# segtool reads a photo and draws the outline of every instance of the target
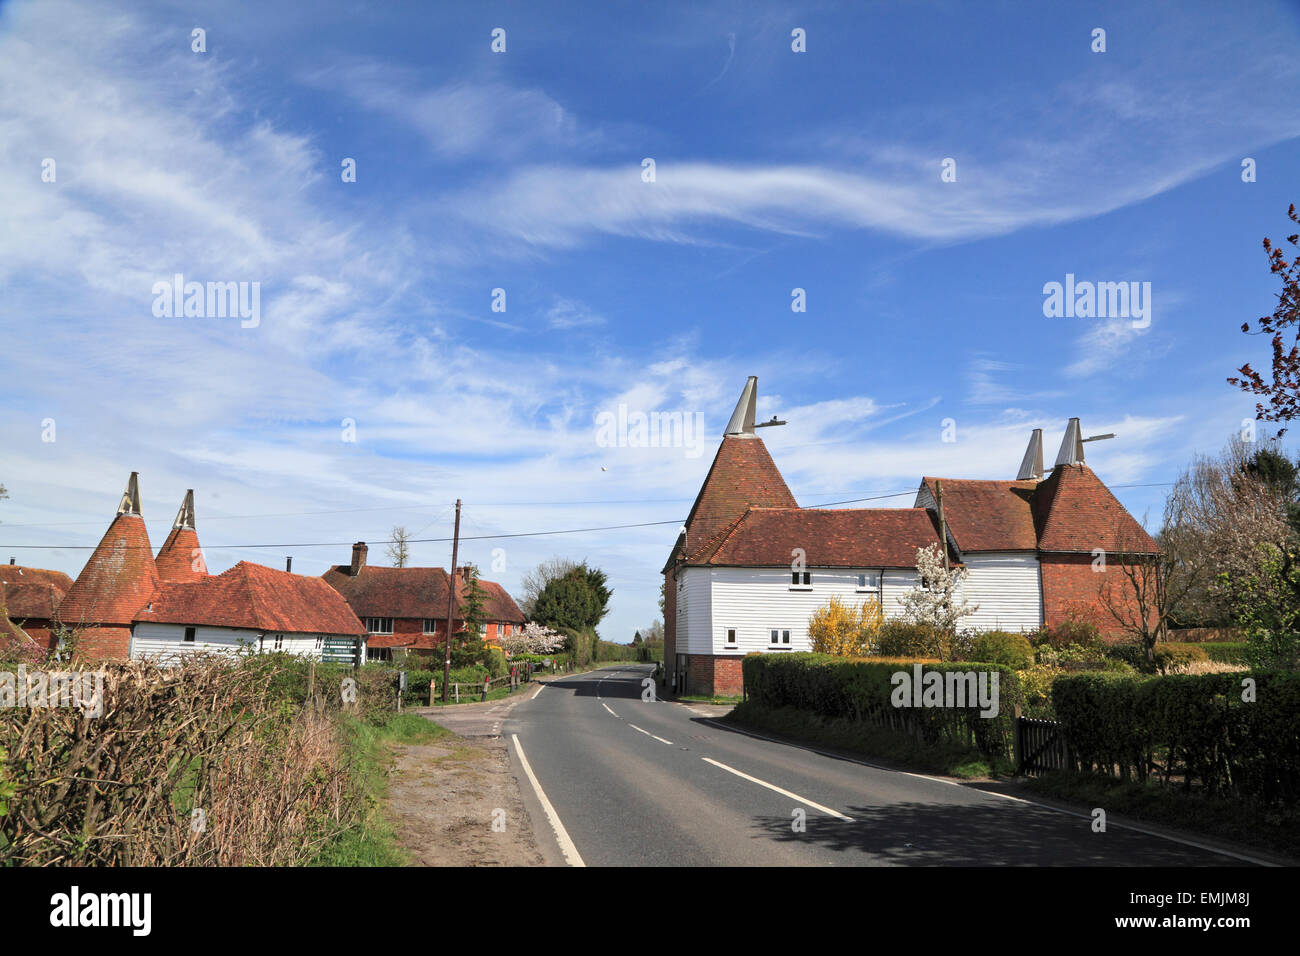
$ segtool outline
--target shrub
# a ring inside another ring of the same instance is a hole
[[[1048,646],[1058,651],[1070,645],[1076,645],[1089,648],[1102,646],[1099,629],[1091,623],[1074,619],[1069,619],[1050,627],[1046,626],[1040,627],[1029,636],[1030,642],[1034,647]]]
[[[1153,659],[1154,667],[1162,674],[1167,674],[1186,667],[1195,662],[1204,662],[1210,659],[1208,654],[1200,645],[1192,644],[1161,643],[1154,648]]]
[[[1020,670],[1029,667],[1034,661],[1033,649],[1025,635],[1001,631],[988,631],[975,636],[970,647],[969,655],[971,660],[1005,665],[1013,669]]]
[[[832,597],[828,604],[818,609],[810,619],[808,632],[812,651],[839,656],[864,656],[871,653],[874,649],[883,620],[880,603],[874,600],[866,600],[856,606],[842,602],[836,597]]]
[[[1300,722],[1300,674],[1293,672],[1257,672],[1251,675],[1255,683],[1255,700],[1243,701],[1242,677],[1237,674],[1175,675],[1142,678],[1087,674],[1058,677],[1053,685],[1053,702],[1062,732],[1078,768],[1125,779],[1172,781],[1207,794],[1249,800],[1261,806],[1294,808],[1300,791],[1300,740],[1294,729]]]
[[[910,660],[848,659],[811,652],[773,655],[752,654],[745,657],[742,664],[747,695],[756,704],[770,708],[793,707],[828,718],[841,718],[907,733],[928,744],[962,744],[975,747],[988,758],[1006,758],[1010,753],[1013,711],[1025,703],[1015,671],[997,666],[999,715],[982,718],[978,706],[956,707],[897,707],[892,703],[893,675],[901,670],[912,674],[913,665],[922,667],[922,673],[966,672],[970,666]]]
[[[943,659],[951,656],[950,638],[929,627],[892,618],[883,622],[877,631],[875,652],[878,656],[899,658],[906,657],[935,658]]]

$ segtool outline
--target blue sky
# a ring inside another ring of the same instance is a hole
[[[0,557],[75,573],[107,524],[129,471],[139,471],[151,535],[160,544],[186,488],[195,488],[200,535],[214,572],[245,558],[312,574],[348,559],[347,546],[252,549],[242,545],[369,541],[375,561],[393,524],[429,538],[449,535],[452,501],[465,499],[463,533],[481,536],[682,519],[747,375],[759,375],[760,415],[790,422],[763,435],[801,505],[915,489],[921,475],[1013,478],[1031,428],[1044,427],[1049,461],[1070,415],[1117,439],[1088,446],[1090,464],[1153,529],[1168,484],[1194,455],[1218,450],[1254,407],[1223,380],[1245,360],[1266,365],[1268,345],[1237,330],[1274,307],[1261,238],[1287,235],[1286,206],[1300,200],[1300,4],[827,4],[409,4],[376,11],[366,4],[263,5],[0,3],[0,422],[3,443]],[[677,531],[672,526],[466,542],[465,555],[513,591],[530,566],[558,553],[607,569],[616,595],[602,635],[621,641],[657,617],[658,573]],[[189,280],[260,282],[260,321],[154,317],[152,284],[180,272]],[[1044,317],[1043,285],[1066,278],[1151,283],[1151,320]],[[618,408],[703,416],[703,447],[602,447],[595,419]],[[415,545],[415,564],[448,564],[447,544]],[[342,159],[356,159],[357,182],[342,182]],[[206,29],[206,53],[191,51],[193,28]],[[791,51],[792,29],[806,30],[806,53]],[[806,290],[807,312],[791,312],[794,288]],[[1106,29],[1106,52],[1091,51],[1095,27]],[[1256,161],[1257,182],[1241,181],[1245,157]],[[491,51],[493,29],[505,29],[506,52]],[[55,182],[41,182],[44,159],[56,160]]]

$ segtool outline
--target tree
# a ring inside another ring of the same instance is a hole
[[[523,594],[517,603],[525,617],[531,618],[538,595],[552,582],[581,567],[583,563],[566,558],[556,556],[538,564],[533,570],[524,574],[522,581]]]
[[[1267,399],[1256,403],[1257,420],[1282,422],[1291,421],[1300,414],[1300,253],[1290,262],[1281,248],[1265,237],[1263,246],[1270,263],[1270,270],[1283,283],[1277,306],[1272,314],[1258,319],[1258,331],[1252,333],[1249,321],[1242,324],[1241,331],[1248,334],[1272,334],[1272,380],[1268,381],[1247,363],[1238,369],[1241,377],[1230,377],[1227,381],[1247,392]],[[1300,251],[1300,232],[1287,237],[1286,241]],[[1287,214],[1293,222],[1300,224],[1300,216],[1292,203]],[[1293,329],[1291,345],[1287,349],[1284,333]],[[1284,427],[1278,435],[1286,433]]]
[[[584,563],[573,568],[562,576],[551,580],[542,589],[533,603],[531,619],[547,626],[559,629],[580,630],[592,630],[608,612],[608,602],[613,592],[607,587],[604,571],[587,567]]]
[[[836,597],[832,597],[828,604],[816,610],[809,623],[809,634],[812,651],[840,656],[867,656],[874,648],[878,632],[883,621],[883,614],[879,601],[868,600],[857,606],[843,603]]]
[[[521,629],[517,629],[501,639],[501,648],[511,655],[524,653],[541,655],[550,654],[561,649],[566,641],[565,636],[533,622],[529,622]]]
[[[634,635],[631,645],[635,647],[639,647],[643,644],[643,640],[640,631],[637,631]]]
[[[387,555],[394,567],[402,568],[406,567],[409,557],[408,543],[409,539],[409,534],[403,526],[395,526],[392,530],[391,539],[386,549]]]
[[[1121,629],[1136,640],[1144,650],[1148,661],[1153,661],[1155,644],[1166,635],[1169,621],[1181,595],[1168,590],[1171,583],[1185,590],[1197,586],[1201,570],[1200,566],[1187,569],[1191,573],[1179,574],[1170,551],[1162,551],[1154,555],[1144,550],[1146,543],[1129,522],[1121,520],[1116,525],[1113,551],[1105,553],[1099,573],[1098,600]]]
[[[462,622],[462,628],[459,634],[470,640],[479,640],[486,621],[485,612],[486,594],[479,583],[478,569],[473,565],[465,565],[466,576],[464,590],[464,597],[460,604],[460,618]]]
[[[917,550],[916,565],[920,580],[919,586],[904,593],[900,601],[905,619],[912,623],[924,626],[943,634],[955,635],[958,621],[978,610],[978,605],[957,597],[957,592],[966,575],[965,568],[951,569],[946,567],[939,543]]]

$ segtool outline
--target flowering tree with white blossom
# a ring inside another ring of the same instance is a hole
[[[916,565],[920,581],[918,587],[907,592],[900,598],[905,618],[912,623],[927,626],[941,633],[954,634],[959,621],[978,610],[979,606],[959,597],[957,592],[966,575],[965,568],[953,569],[946,567],[938,543],[917,551]]]
[[[563,647],[565,639],[563,635],[534,622],[529,622],[521,629],[501,638],[500,644],[503,650],[512,655],[519,654],[549,654],[559,650]]]

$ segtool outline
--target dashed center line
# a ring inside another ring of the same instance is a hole
[[[701,757],[704,761],[742,778],[772,790],[815,809],[830,816],[838,818],[846,822],[854,822],[851,818],[833,809],[821,805],[768,782],[752,776],[720,762],[707,757]]]
[[[602,702],[602,705],[609,713],[617,718],[618,716],[608,705]]]
[[[649,736],[656,740],[668,745],[673,745],[672,742],[649,732],[629,722],[628,725],[631,728]]]

